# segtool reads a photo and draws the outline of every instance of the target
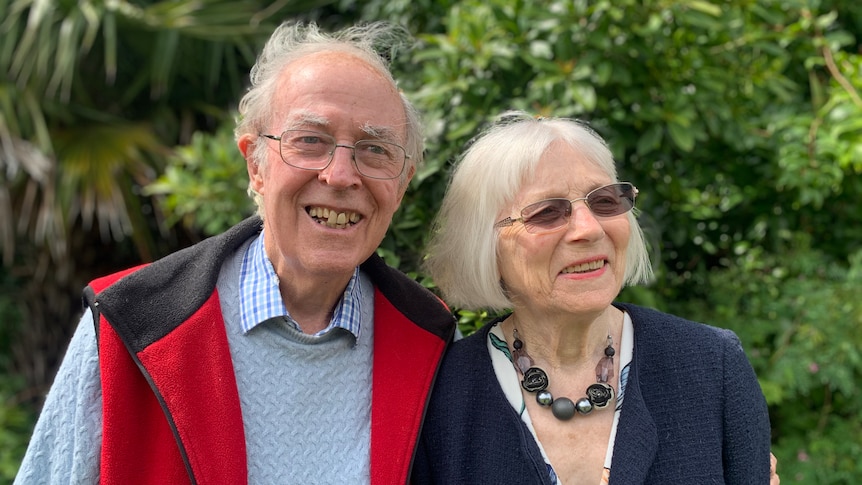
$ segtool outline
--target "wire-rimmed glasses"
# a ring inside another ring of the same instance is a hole
[[[575,202],[583,200],[591,212],[598,217],[611,217],[623,214],[633,209],[638,190],[633,184],[625,182],[605,185],[592,190],[584,197],[574,199],[556,198],[545,199],[528,205],[522,209],[518,218],[508,217],[494,224],[495,228],[511,226],[516,222],[521,222],[529,233],[537,234],[554,231],[566,225],[572,213],[572,206]]]
[[[279,151],[283,161],[293,167],[308,170],[323,170],[330,164],[338,147],[347,148],[353,151],[352,159],[358,172],[365,177],[386,180],[397,178],[403,173],[406,162],[409,157],[403,147],[395,143],[372,139],[359,140],[352,145],[338,144],[334,138],[328,134],[307,130],[286,130],[279,136],[262,133],[258,135],[279,142]]]

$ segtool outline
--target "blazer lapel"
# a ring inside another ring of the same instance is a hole
[[[623,405],[618,425],[611,467],[610,484],[631,484],[644,483],[648,472],[654,461],[658,444],[657,428],[647,408],[639,385],[637,367],[637,348],[631,365],[629,377],[626,385]]]

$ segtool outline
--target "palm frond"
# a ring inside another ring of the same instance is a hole
[[[150,182],[155,176],[153,154],[160,153],[165,154],[168,150],[155,135],[150,127],[144,124],[123,124],[115,123],[71,127],[55,132],[54,137],[57,156],[61,161],[58,177],[58,188],[59,202],[71,220],[79,217],[85,230],[96,225],[105,241],[119,240],[132,234],[134,228],[129,213],[130,205],[137,196],[136,188]]]
[[[276,24],[293,13],[331,3],[335,0],[313,0],[266,2],[247,0],[94,1],[58,2],[51,0],[0,0],[0,108],[0,168],[4,175],[0,182],[0,247],[7,262],[14,250],[14,237],[24,234],[35,244],[50,244],[56,256],[66,240],[64,233],[79,223],[85,228],[96,227],[106,241],[134,235],[140,252],[151,229],[141,213],[137,188],[154,178],[156,161],[168,146],[188,140],[203,122],[208,129],[227,118],[260,41]]]

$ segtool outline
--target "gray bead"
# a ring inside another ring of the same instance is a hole
[[[568,398],[563,397],[554,400],[551,406],[552,412],[555,417],[560,420],[566,421],[572,418],[575,413],[575,404]]]
[[[578,412],[583,415],[589,414],[593,409],[593,404],[585,397],[578,400],[575,406]]]
[[[542,406],[550,406],[554,401],[552,394],[546,390],[541,390],[536,395],[536,401]]]

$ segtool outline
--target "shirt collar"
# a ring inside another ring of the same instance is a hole
[[[299,326],[287,310],[279,290],[279,279],[264,249],[263,230],[249,246],[243,258],[240,273],[240,306],[241,328],[243,333],[247,333],[262,322],[273,318],[282,317],[295,329],[300,330]],[[358,266],[350,279],[340,300],[336,305],[331,321],[326,328],[315,334],[315,336],[323,335],[335,328],[342,328],[349,331],[358,339],[360,334],[361,298],[361,287]]]

